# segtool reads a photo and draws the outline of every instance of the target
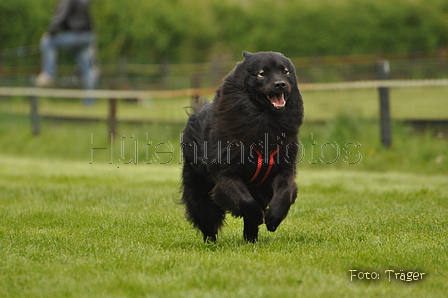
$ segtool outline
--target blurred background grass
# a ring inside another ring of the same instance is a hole
[[[295,63],[300,87],[312,83],[354,82],[378,79],[378,62],[388,60],[390,64],[390,80],[436,80],[448,77],[448,5],[445,0],[407,0],[379,1],[366,0],[316,1],[235,1],[231,0],[177,1],[106,0],[92,2],[92,13],[98,37],[98,65],[101,70],[100,88],[124,90],[175,90],[187,88],[209,90],[217,87],[222,79],[241,57],[241,50],[258,51],[281,51]],[[304,88],[305,119],[300,138],[299,168],[413,172],[432,174],[448,174],[448,85],[426,87],[418,86],[389,88],[392,125],[392,148],[384,148],[380,141],[378,90],[373,88],[330,90]],[[118,128],[112,143],[107,122],[110,99],[98,99],[93,106],[83,106],[82,99],[38,98],[38,110],[41,117],[40,136],[31,135],[30,98],[0,96],[0,154],[37,158],[72,160],[90,163],[135,164],[160,163],[181,166],[180,136],[188,116],[184,107],[191,105],[192,98],[154,98],[118,100],[117,109]],[[0,2],[0,86],[29,87],[40,68],[40,57],[37,44],[53,12],[56,0]],[[79,88],[71,54],[61,52],[57,87],[62,88]],[[214,94],[205,94],[210,101]]]
[[[180,139],[184,123],[130,123],[124,122],[119,124],[118,133],[112,143],[108,132],[107,121],[78,121],[47,119],[41,120],[41,134],[35,138],[31,133],[29,116],[22,114],[2,113],[0,119],[0,153],[4,154],[42,158],[74,160],[85,162],[123,164],[127,162],[143,164],[150,163],[166,163],[181,166]],[[348,114],[340,113],[334,119],[324,122],[314,122],[306,119],[301,131],[300,140],[302,146],[298,162],[299,168],[308,168],[323,169],[338,168],[354,170],[391,171],[407,171],[419,173],[431,173],[448,174],[447,137],[442,131],[429,129],[419,132],[410,126],[398,121],[393,123],[393,147],[388,149],[383,147],[380,141],[380,134],[377,120],[359,117]],[[179,106],[179,111],[185,112]],[[186,114],[181,116],[186,119]]]

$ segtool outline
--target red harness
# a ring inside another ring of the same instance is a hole
[[[248,181],[248,185],[251,187],[257,187],[259,186],[266,180],[270,173],[272,169],[274,162],[274,156],[278,153],[281,148],[281,147],[275,150],[269,154],[269,161],[266,168],[261,180],[257,182],[253,182],[255,181],[259,178],[261,171],[262,173],[263,165],[263,155],[260,151],[253,147],[252,148],[258,156],[257,161],[257,167],[255,172],[252,178]]]

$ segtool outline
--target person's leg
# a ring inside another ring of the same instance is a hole
[[[77,64],[79,68],[81,75],[81,79],[82,85],[85,90],[91,90],[95,89],[98,77],[96,68],[94,64],[95,38],[93,34],[85,34],[79,38],[85,41],[89,40],[89,43],[81,42],[82,46],[78,47],[74,50]],[[94,98],[85,98],[83,102],[87,105],[90,105],[94,103]]]
[[[59,49],[71,49],[75,50],[88,47],[94,39],[94,36],[92,32],[62,32],[55,35],[44,34],[41,39],[40,43],[40,47],[42,58],[42,69],[41,74],[37,77],[36,82],[37,85],[43,87],[48,87],[54,84],[54,80],[57,75],[57,57]]]
[[[53,37],[46,33],[41,37],[40,44],[40,48],[42,59],[41,72],[36,79],[36,85],[40,87],[49,87],[54,85],[54,80],[56,76],[57,49],[52,41]]]
[[[51,38],[52,45],[57,48],[62,49],[72,49],[80,47],[88,46],[92,42],[94,38],[94,34],[91,32],[77,32],[69,31],[67,32],[62,32],[57,34]]]

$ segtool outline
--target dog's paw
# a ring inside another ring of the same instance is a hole
[[[254,243],[256,242],[258,238],[259,226],[258,224],[254,224],[246,218],[244,218],[244,240],[250,243]]]
[[[265,215],[265,221],[268,231],[274,232],[280,224],[285,217],[274,213],[272,209],[268,209]]]
[[[217,239],[217,234],[212,234],[214,235],[203,235],[203,239],[205,243],[216,243]]]

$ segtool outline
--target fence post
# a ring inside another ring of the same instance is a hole
[[[38,108],[38,97],[35,95],[31,95],[30,98],[30,110],[31,126],[32,134],[37,137],[40,133],[40,120]],[[35,75],[30,78],[30,82],[31,86],[34,86],[35,79]]]
[[[381,141],[386,148],[390,148],[392,143],[391,126],[390,110],[389,97],[389,87],[380,87],[379,91],[380,113]],[[390,66],[388,60],[382,60],[377,63],[378,75],[379,80],[388,80],[390,77]]]
[[[198,74],[193,74],[191,78],[191,85],[194,91],[192,95],[192,97],[191,102],[193,106],[198,106],[200,97],[198,89],[200,88],[201,80],[200,75]]]
[[[116,133],[117,120],[116,117],[116,111],[117,99],[113,98],[110,98],[109,101],[109,132],[108,136],[115,135]]]
[[[3,74],[4,76],[3,71],[3,60],[2,53],[0,50],[0,85],[2,84]]]
[[[121,57],[118,62],[118,74],[119,88],[122,89],[126,87],[128,80],[127,60],[125,57]]]
[[[164,58],[161,63],[160,66],[160,71],[162,79],[161,83],[164,90],[165,89],[169,88],[170,77],[171,69],[170,61],[168,59]]]

